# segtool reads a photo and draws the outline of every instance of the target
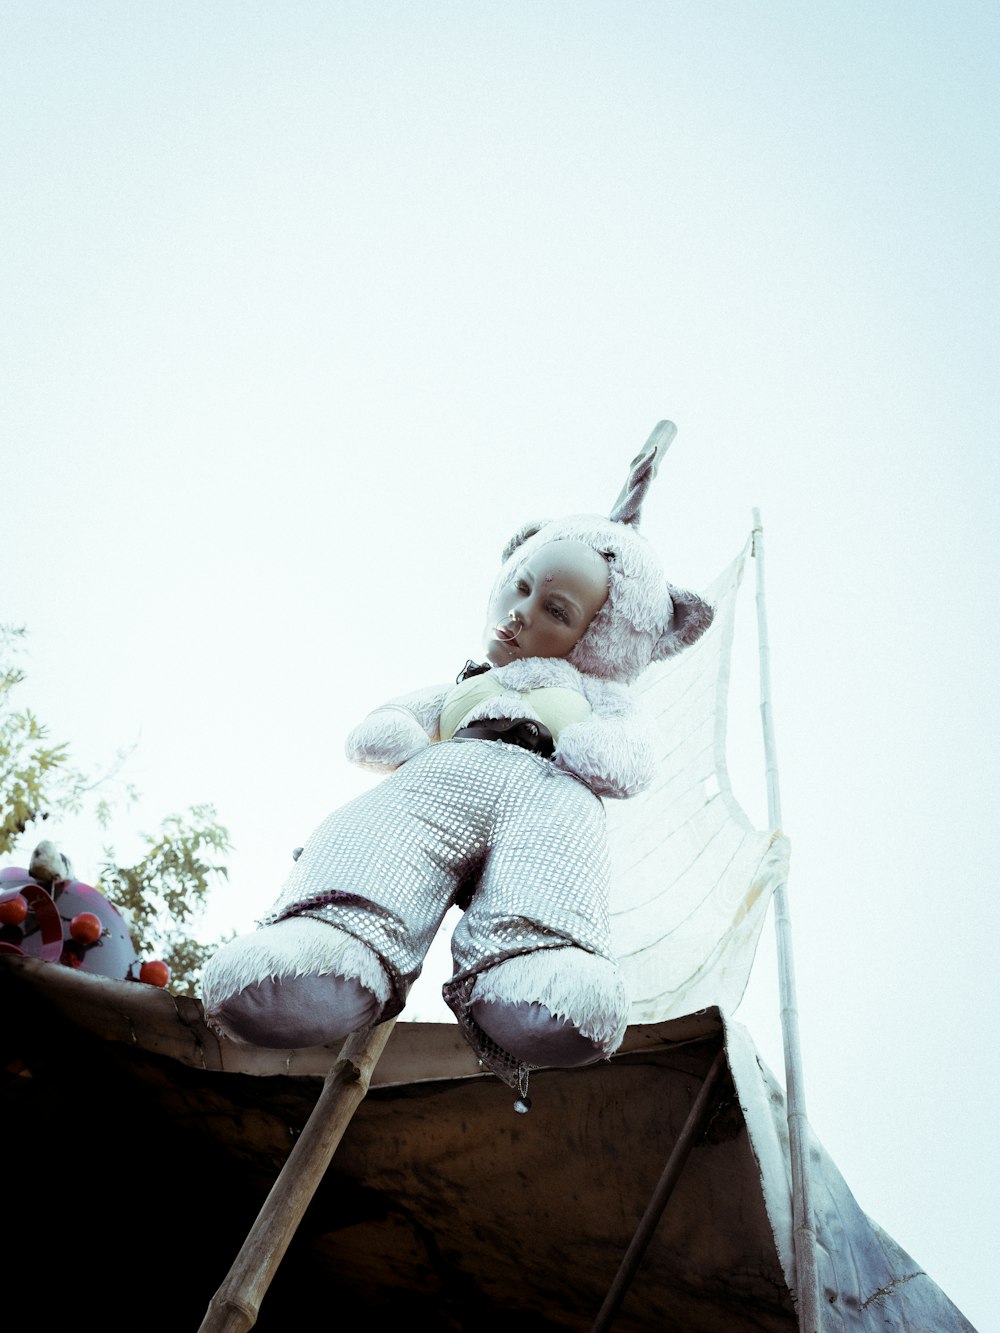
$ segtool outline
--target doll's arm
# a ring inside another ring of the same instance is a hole
[[[626,798],[637,794],[651,783],[655,767],[655,757],[651,738],[652,720],[640,711],[624,688],[610,683],[588,681],[587,693],[593,710],[589,719],[568,725],[561,730],[552,763],[583,780],[595,793],[603,797]]]
[[[396,698],[375,709],[348,734],[345,747],[348,759],[372,771],[385,773],[393,771],[440,738],[439,729],[440,713],[449,687],[441,686]]]

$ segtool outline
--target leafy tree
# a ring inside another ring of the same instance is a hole
[[[124,915],[139,952],[163,959],[171,969],[171,992],[196,995],[202,966],[219,945],[200,943],[187,932],[205,909],[214,877],[227,877],[227,868],[217,860],[231,850],[227,829],[217,822],[214,806],[202,804],[163,819],[157,836],[141,835],[148,851],[134,866],[120,866],[113,848],[105,848],[97,886]],[[91,776],[71,764],[68,743],[51,743],[47,729],[28,709],[17,709],[12,696],[25,679],[25,672],[15,662],[26,635],[24,627],[0,626],[0,856],[11,853],[24,831],[56,814],[80,814],[92,795],[94,820],[105,829],[119,803],[137,800],[135,788],[118,780],[128,752],[120,752],[111,768]]]
[[[214,807],[206,804],[193,806],[185,816],[171,815],[161,822],[159,836],[141,835],[148,851],[136,864],[126,867],[119,865],[112,849],[106,849],[100,872],[100,888],[133,925],[134,936],[147,956],[161,958],[172,970],[171,991],[195,995],[202,967],[219,945],[198,943],[184,928],[205,911],[212,876],[228,877],[227,867],[208,860],[231,850],[227,830],[216,821]]]
[[[0,829],[0,855],[9,853],[30,824],[47,818],[51,811],[79,812],[84,796],[96,784],[69,763],[68,744],[48,744],[48,731],[29,710],[16,711],[11,696],[25,678],[25,672],[13,662],[25,636],[24,627],[0,626],[0,791],[3,801]],[[106,820],[110,812],[106,803],[102,803],[97,816]]]

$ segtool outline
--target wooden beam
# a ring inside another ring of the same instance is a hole
[[[695,1141],[706,1125],[712,1106],[712,1097],[719,1079],[726,1067],[724,1048],[720,1047],[693,1103],[651,1198],[635,1232],[605,1300],[591,1329],[591,1333],[605,1333],[612,1325],[661,1217],[667,1201],[675,1186]]]
[[[390,1019],[364,1035],[352,1034],[326,1077],[320,1096],[227,1276],[210,1303],[198,1333],[245,1333],[255,1325],[261,1302],[301,1220],[355,1112],[368,1090],[373,1070],[397,1020]]]

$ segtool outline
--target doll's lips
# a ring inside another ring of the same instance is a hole
[[[494,632],[496,638],[501,642],[510,646],[515,645],[520,631],[520,626],[515,630],[512,631],[504,622],[495,627]]]

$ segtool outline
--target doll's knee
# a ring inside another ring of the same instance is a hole
[[[557,1017],[546,1007],[536,1002],[513,1003],[487,999],[472,1002],[471,1015],[484,1033],[517,1060],[532,1065],[571,1068],[590,1064],[603,1059],[606,1053],[602,1044],[587,1036],[568,1018]]]
[[[213,1008],[208,1020],[215,1029],[238,1042],[284,1049],[339,1043],[353,1032],[377,1022],[385,1003],[355,977],[302,975],[262,980],[234,993]]]
[[[618,967],[612,960],[573,946],[538,950],[509,958],[478,974],[471,996],[470,1014],[483,1031],[513,1056],[526,1063],[571,1067],[591,1063],[611,1055],[619,1046],[627,1025],[629,1005]]]
[[[378,1020],[390,996],[390,981],[378,955],[359,939],[329,924],[310,918],[290,918],[228,942],[209,960],[203,972],[202,991],[206,1020],[213,1029],[232,1040],[269,1047],[290,1048],[338,1042],[352,1032]]]

